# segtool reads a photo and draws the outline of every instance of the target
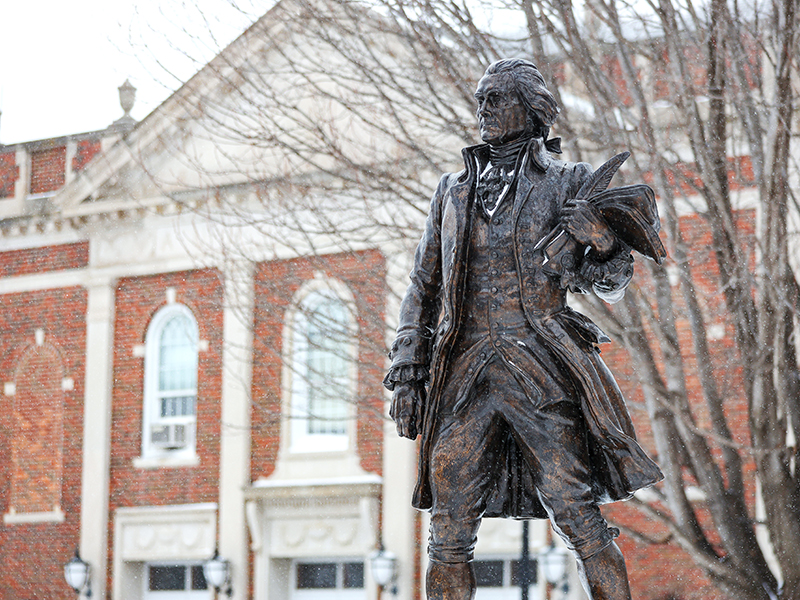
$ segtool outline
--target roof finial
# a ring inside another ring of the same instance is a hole
[[[135,102],[136,88],[126,79],[124,83],[118,88],[120,104],[124,112],[123,116],[112,124],[111,126],[126,131],[132,129],[136,122],[130,114]]]
[[[130,116],[130,112],[135,102],[136,89],[127,78],[122,85],[118,87],[120,102],[122,108],[125,116]]]

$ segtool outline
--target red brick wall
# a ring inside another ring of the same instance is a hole
[[[101,149],[101,144],[100,140],[82,140],[77,143],[77,148],[76,153],[72,160],[72,170],[75,172],[81,171],[85,166]]]
[[[110,488],[110,516],[119,507],[180,504],[218,501],[218,493],[222,371],[223,287],[217,271],[210,269],[121,279],[116,292],[116,312],[114,342],[114,386],[113,390]],[[176,301],[188,307],[196,318],[199,330],[199,339],[208,341],[210,349],[199,354],[196,438],[199,465],[191,467],[140,469],[133,466],[134,459],[140,456],[142,446],[144,357],[134,355],[134,348],[144,344],[148,325],[155,312],[166,304],[166,288],[175,288]],[[113,544],[109,544],[109,565],[113,564]],[[109,524],[109,541],[113,540],[113,520]]]
[[[384,332],[383,328],[385,296],[385,260],[378,251],[359,252],[263,263],[258,266],[255,277],[255,318],[253,374],[253,434],[251,471],[253,479],[269,476],[274,469],[280,441],[281,416],[282,338],[284,318],[294,296],[304,283],[314,278],[316,271],[344,283],[354,295],[358,313],[359,345],[358,368],[357,448],[362,467],[368,471],[380,474],[382,461],[382,432],[383,389],[381,385],[385,363]]]
[[[604,514],[616,523],[639,533],[645,538],[661,543],[649,543],[630,535],[623,534],[619,541],[628,565],[633,595],[638,600],[659,600],[669,592],[682,600],[721,600],[726,597],[715,589],[688,555],[670,537],[667,530],[655,521],[648,518],[631,503],[618,503],[604,507]],[[718,388],[726,397],[724,409],[735,441],[744,444],[749,444],[747,405],[743,392],[743,381],[733,337],[733,328],[726,316],[724,300],[717,284],[719,270],[713,250],[712,234],[706,222],[698,215],[681,218],[681,230],[688,247],[699,301],[707,324],[723,325],[724,338],[709,340]],[[619,345],[606,345],[602,349],[604,359],[613,372],[624,393],[640,440],[654,457],[655,449],[644,401],[631,360]],[[680,345],[687,374],[687,387],[697,425],[708,430],[709,421],[696,368],[690,328],[686,318],[679,318],[677,325]],[[753,240],[755,216],[754,211],[744,211],[738,214],[738,226],[744,240]],[[744,463],[748,506],[754,506],[755,494],[753,475],[754,463],[746,459]],[[652,296],[652,286],[644,275],[645,269],[638,264],[636,280],[644,294]],[[673,295],[678,316],[685,314],[685,307],[677,287]],[[707,512],[701,511],[700,518],[709,528],[712,543],[716,541]]]
[[[19,178],[19,167],[16,163],[16,152],[7,152],[0,154],[0,198],[14,197],[15,193],[15,186],[16,182]]]
[[[63,565],[71,556],[79,540],[83,410],[85,367],[84,363],[87,295],[83,288],[73,287],[63,289],[0,295],[0,384],[16,383],[16,396],[0,396],[8,408],[0,413],[0,513],[7,514],[12,505],[12,488],[14,445],[20,441],[14,405],[20,402],[34,401],[38,404],[19,407],[26,416],[24,426],[31,424],[31,411],[39,411],[48,418],[44,430],[28,440],[35,444],[37,436],[60,445],[56,448],[38,448],[33,451],[51,463],[45,473],[44,485],[48,497],[40,500],[48,504],[57,495],[66,518],[63,523],[0,524],[0,599],[45,598],[49,600],[73,600],[74,594],[63,581]],[[18,510],[37,510],[41,508],[27,486],[32,482],[16,478],[17,494],[27,501],[18,503]],[[53,478],[53,458],[60,455],[62,462],[58,479]],[[74,381],[74,389],[65,391],[61,390],[61,375]],[[36,347],[35,334],[36,329],[44,329],[44,346]],[[48,358],[60,361],[55,370],[44,368],[42,360]],[[46,401],[50,393],[61,402],[60,411]],[[49,433],[59,428],[63,430],[63,444]],[[40,492],[38,480],[33,491]]]
[[[53,148],[31,152],[30,157],[31,163],[30,194],[37,194],[57,190],[65,184],[66,170],[66,146],[59,146]]]
[[[82,268],[88,265],[89,251],[89,242],[79,242],[78,243],[30,248],[0,253],[0,278],[68,269]]]

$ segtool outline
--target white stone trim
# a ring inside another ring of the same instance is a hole
[[[7,525],[50,522],[51,523],[60,523],[65,521],[65,515],[59,506],[55,506],[52,511],[25,513],[17,513],[12,509],[3,515],[3,522]]]
[[[244,493],[248,499],[257,502],[258,510],[253,509],[252,513],[257,522],[251,526],[258,531],[258,539],[264,542],[260,549],[264,557],[293,558],[367,556],[377,545],[378,503],[382,486],[378,481],[354,485],[335,483],[324,485],[306,485],[300,482],[286,482],[286,486],[278,482],[273,485],[247,488]]]
[[[133,507],[118,508],[114,515],[114,557],[112,579],[114,600],[126,600],[132,597],[138,597],[138,592],[141,588],[141,576],[145,562],[168,561],[203,561],[212,557],[216,543],[217,527],[217,503],[199,503],[197,504]]]
[[[135,468],[144,470],[151,469],[181,467],[192,467],[199,466],[200,460],[197,454],[187,455],[185,454],[177,455],[177,452],[175,456],[169,455],[157,457],[137,457],[133,459],[132,463]]]
[[[15,395],[16,391],[16,386],[14,382],[5,382],[4,385],[4,395],[7,396],[11,396]]]
[[[223,362],[221,400],[219,477],[219,553],[232,563],[232,600],[246,600],[249,596],[248,516],[253,510],[245,502],[244,489],[251,483],[250,462],[252,443],[250,416],[251,412],[253,294],[253,270],[251,262],[233,262],[225,274],[225,304],[223,312]],[[208,350],[208,340],[201,340],[200,351]]]
[[[111,405],[113,378],[112,371],[116,280],[93,278],[87,286],[86,341],[81,483],[80,532],[80,555],[93,566],[92,589],[95,598],[102,600],[106,598],[106,574],[107,564],[110,469]]]

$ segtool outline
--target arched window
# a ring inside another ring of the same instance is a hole
[[[15,379],[16,385],[13,406],[14,427],[12,441],[12,469],[10,509],[17,513],[42,513],[60,511],[63,458],[63,420],[64,414],[63,361],[55,346],[46,343],[31,347],[20,360]]]
[[[304,296],[292,319],[292,325],[291,448],[292,452],[306,452],[340,450],[347,449],[355,386],[354,360],[354,321],[347,303],[331,289],[314,289]]]
[[[198,329],[196,320],[189,309],[179,304],[171,304],[157,311],[148,328],[145,343],[144,422],[142,457],[153,457],[178,454],[194,455],[195,450],[195,435],[198,363]]]

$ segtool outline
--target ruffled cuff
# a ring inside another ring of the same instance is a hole
[[[630,247],[618,240],[618,248],[611,257],[605,260],[599,260],[592,251],[586,256],[581,267],[581,276],[591,283],[596,294],[602,299],[610,303],[615,303],[622,299],[625,291],[632,278],[634,270],[633,265],[634,261]]]
[[[389,353],[389,357],[392,361],[393,365],[416,364],[422,364],[427,362],[430,342],[430,338],[414,333],[400,335],[393,343]]]
[[[396,384],[415,382],[426,383],[429,376],[429,370],[426,365],[416,364],[410,364],[391,368],[383,380],[383,384],[388,390],[393,391]]]

